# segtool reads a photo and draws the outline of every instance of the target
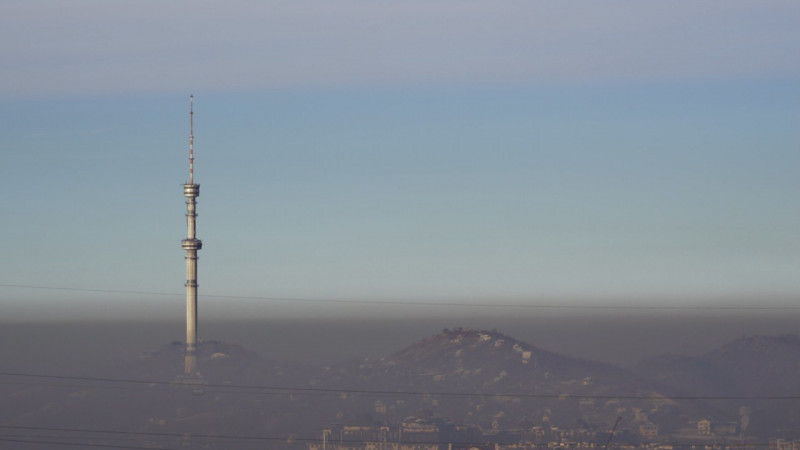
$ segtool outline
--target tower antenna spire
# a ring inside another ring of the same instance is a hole
[[[183,185],[183,189],[186,202],[187,238],[182,240],[182,247],[186,253],[186,341],[185,364],[185,374],[191,376],[197,373],[197,360],[196,356],[197,338],[197,290],[198,286],[197,279],[197,253],[202,247],[202,241],[196,238],[196,199],[199,195],[200,185],[193,182],[193,165],[194,161],[193,146],[193,95],[190,95],[190,126],[189,149],[189,181]]]
[[[193,185],[193,162],[194,164],[193,148],[193,93],[190,97],[190,126],[189,149],[189,183]]]

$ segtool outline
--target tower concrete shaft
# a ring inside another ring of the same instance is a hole
[[[190,118],[189,163],[189,182],[183,185],[184,195],[186,199],[187,210],[186,214],[187,224],[187,238],[182,241],[182,247],[186,253],[186,335],[185,374],[194,374],[197,370],[197,321],[198,317],[197,296],[197,262],[198,258],[197,253],[202,247],[202,242],[196,238],[196,199],[199,195],[199,184],[195,184],[193,178],[193,167],[194,163],[193,148],[193,97],[191,97]]]

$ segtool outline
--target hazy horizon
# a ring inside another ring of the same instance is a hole
[[[269,359],[310,363],[337,362],[353,358],[387,356],[443,329],[462,327],[497,331],[548,351],[627,367],[645,358],[665,354],[700,355],[744,335],[767,335],[800,334],[800,314],[767,312],[749,313],[718,311],[692,314],[671,312],[610,314],[606,312],[595,314],[584,313],[482,317],[468,314],[432,317],[375,317],[371,319],[295,319],[207,320],[200,323],[200,339],[222,341],[241,345]],[[138,355],[184,339],[184,322],[175,320],[74,320],[70,321],[5,321],[0,328],[0,357],[7,369],[40,371],[44,373],[60,373],[133,362]]]

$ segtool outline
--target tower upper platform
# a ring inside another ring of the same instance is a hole
[[[184,189],[184,196],[187,197],[197,197],[199,196],[200,186],[199,184],[191,183],[186,183],[183,185]]]

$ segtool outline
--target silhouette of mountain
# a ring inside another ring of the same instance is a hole
[[[800,337],[796,335],[783,335],[781,336],[744,336],[704,355],[702,359],[728,374],[732,384],[732,388],[739,392],[755,396],[770,396],[800,393]]]
[[[361,360],[326,367],[313,381],[315,385],[330,388],[363,389],[386,391],[385,395],[376,395],[370,401],[379,405],[376,409],[365,400],[353,399],[349,409],[353,411],[359,408],[380,413],[390,420],[396,420],[424,408],[435,410],[439,416],[477,424],[486,428],[512,427],[523,417],[535,418],[536,422],[566,427],[582,422],[609,426],[624,409],[633,421],[635,410],[656,411],[661,407],[678,405],[629,371],[604,364],[555,354],[494,331],[467,329],[445,329],[441,333],[422,340],[388,357],[372,360]],[[414,395],[391,394],[391,392],[410,393]]]
[[[744,336],[721,347],[698,357],[676,356],[663,356],[645,360],[636,365],[636,372],[642,377],[650,380],[665,389],[684,395],[751,397],[716,403],[708,406],[717,410],[728,409],[728,420],[742,420],[737,411],[746,411],[748,427],[745,431],[763,437],[778,434],[787,436],[800,437],[800,411],[795,404],[798,400],[761,398],[795,396],[800,395],[800,338],[796,335],[776,336]]]

